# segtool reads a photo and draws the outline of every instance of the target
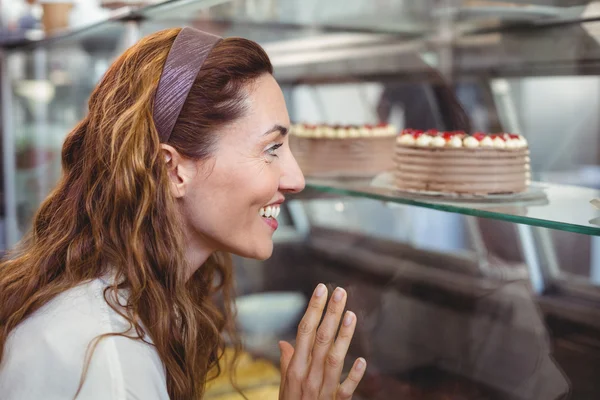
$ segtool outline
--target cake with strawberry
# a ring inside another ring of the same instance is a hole
[[[305,176],[322,177],[372,177],[382,172],[393,170],[394,147],[398,131],[393,125],[386,124],[372,125],[322,125],[295,124],[290,127],[290,145],[293,153]]]
[[[472,135],[459,131],[452,132],[426,131],[406,129],[397,137],[394,157],[395,167],[395,184],[399,189],[419,191],[474,195],[507,194],[526,191],[530,181],[530,164],[528,144],[523,136],[514,134],[487,134],[478,132]]]

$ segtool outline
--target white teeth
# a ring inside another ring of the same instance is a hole
[[[278,206],[267,206],[265,207],[264,207],[259,210],[259,214],[261,217],[272,218],[276,218],[279,216],[280,212],[280,207]]]

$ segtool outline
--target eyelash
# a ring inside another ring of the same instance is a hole
[[[284,144],[280,143],[279,143],[272,146],[266,150],[267,154],[274,157],[279,157],[274,152],[278,149]]]

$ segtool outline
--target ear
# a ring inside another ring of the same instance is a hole
[[[167,144],[160,144],[161,150],[161,156],[166,165],[170,184],[170,188],[175,198],[182,198],[185,194],[190,182],[192,175],[191,167],[192,161],[186,159],[173,147]]]

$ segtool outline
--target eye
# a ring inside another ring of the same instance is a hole
[[[277,157],[276,150],[280,148],[283,144],[282,143],[278,143],[273,145],[266,150],[266,153],[271,156],[276,157]]]

